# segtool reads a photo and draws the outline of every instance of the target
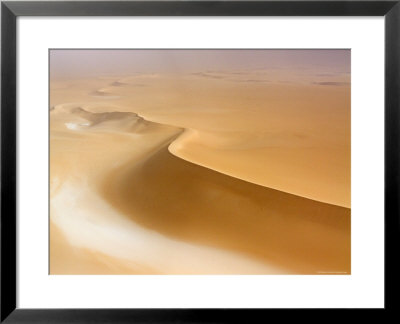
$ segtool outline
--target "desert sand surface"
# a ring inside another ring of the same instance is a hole
[[[54,72],[50,80],[50,274],[349,274],[351,270],[350,149],[350,74],[334,66],[321,68],[316,71],[301,67],[283,69],[238,67],[222,70],[180,68],[177,64],[174,71],[111,71],[95,74]]]

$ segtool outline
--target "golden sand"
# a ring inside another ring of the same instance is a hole
[[[208,75],[191,73],[182,75],[158,74],[59,79],[51,79],[50,144],[50,189],[51,193],[50,274],[303,274],[350,273],[350,88],[345,77],[326,84],[307,83],[252,82],[242,76],[234,82],[221,74]]]

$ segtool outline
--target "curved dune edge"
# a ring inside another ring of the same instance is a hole
[[[203,167],[234,178],[261,186],[279,191],[283,193],[286,193],[311,200],[331,205],[350,209],[351,206],[341,203],[334,202],[315,197],[314,195],[306,195],[306,194],[291,190],[283,190],[281,187],[275,186],[271,184],[267,185],[254,179],[250,179],[249,177],[242,177],[236,173],[225,170],[218,169],[211,166],[198,159],[193,158],[193,156],[189,156],[181,153],[179,149],[180,147],[185,146],[186,143],[190,142],[190,138],[195,131],[196,130],[185,128],[181,134],[168,146],[168,151],[175,156],[186,161]]]
[[[65,236],[68,244],[99,252],[117,259],[132,273],[141,273],[141,269],[147,269],[148,273],[187,274],[227,273],[242,274],[305,273],[350,273],[350,210],[310,200],[240,180],[186,161],[169,153],[168,148],[181,131],[176,129],[176,136],[169,135],[138,158],[134,153],[130,161],[116,167],[103,169],[103,180],[91,184],[90,176],[82,172],[74,180],[66,179],[58,184],[57,193],[51,198],[52,220]],[[118,124],[95,125],[97,132],[108,131],[102,134],[106,141],[110,135],[109,127],[118,128]],[[132,136],[139,128],[129,126],[129,135],[124,131],[119,136]],[[145,131],[139,141],[148,136]],[[83,128],[78,131],[84,134],[87,128]],[[145,121],[151,127],[154,123]],[[135,137],[128,140],[135,142]]]
[[[177,157],[187,161],[191,163],[196,164],[209,169],[235,178],[268,188],[291,194],[315,201],[346,208],[351,208],[350,203],[346,203],[345,201],[328,199],[324,196],[313,193],[307,194],[302,190],[295,190],[277,185],[275,185],[271,182],[267,184],[265,181],[257,181],[254,176],[244,175],[237,172],[224,169],[215,166],[215,163],[209,163],[189,153],[184,153],[186,145],[190,145],[191,138],[198,132],[193,129],[189,129],[185,128],[183,132],[176,140],[172,142],[168,148],[169,152]]]
[[[51,100],[53,104],[71,101],[110,104],[115,104],[117,110],[135,111],[144,115],[147,119],[170,125],[174,124],[185,128],[190,127],[201,132],[199,140],[195,139],[188,143],[183,151],[173,153],[187,160],[244,180],[316,200],[351,208],[350,139],[350,87],[345,91],[339,87],[314,85],[301,87],[273,82],[265,88],[251,82],[253,77],[243,84],[232,83],[228,88],[226,82],[214,81],[201,75],[154,74],[129,72],[121,74],[65,80],[52,80],[52,93]],[[94,98],[89,94],[94,91],[120,96],[114,100],[109,100],[103,96]],[[237,143],[246,145],[247,154],[236,154]],[[271,144],[279,146],[284,142],[291,147],[265,148]],[[303,150],[303,146],[312,146],[310,152]],[[67,90],[58,89],[67,85]],[[293,98],[304,98],[299,102]],[[263,168],[270,171],[263,174]],[[252,168],[245,169],[250,163]],[[288,177],[279,177],[286,173]],[[303,136],[300,140],[296,135]]]

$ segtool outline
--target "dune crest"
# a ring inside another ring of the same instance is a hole
[[[195,130],[199,136],[184,141],[182,136],[171,148],[171,152],[183,159],[243,180],[315,200],[351,208],[350,86],[321,85],[317,82],[349,82],[349,74],[326,71],[309,74],[305,80],[303,73],[293,75],[291,71],[286,72],[265,68],[224,70],[208,69],[178,74],[170,73],[146,73],[134,72],[102,78],[93,78],[52,81],[51,98],[52,105],[73,101],[97,106],[110,104],[120,111],[135,112],[149,120],[166,125],[173,125],[180,128]],[[94,89],[103,90],[108,95],[90,96]],[[222,78],[206,78],[197,72],[216,74]],[[251,82],[268,76],[272,82]],[[232,82],[238,78],[245,82]]]

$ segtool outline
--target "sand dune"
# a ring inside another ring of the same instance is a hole
[[[110,84],[112,86],[118,87],[122,87],[128,85],[127,83],[120,81],[115,81]]]
[[[221,78],[205,78],[202,73],[134,73],[109,77],[51,80],[51,106],[73,102],[92,106],[94,111],[108,111],[112,110],[138,113],[147,120],[194,131],[196,135],[186,139],[182,137],[171,148],[171,152],[186,160],[250,182],[315,200],[350,208],[351,204],[350,141],[350,75],[345,74],[298,71],[296,75],[292,71],[270,70],[212,71]],[[89,95],[97,90],[104,90],[108,95]],[[266,79],[272,82],[253,82]]]
[[[146,121],[135,113],[125,112],[92,112],[77,104],[57,105],[51,112],[52,127],[51,148],[51,273],[149,273],[189,274],[222,273],[246,274],[299,273],[312,274],[329,272],[350,273],[350,209],[322,203],[253,184],[186,161],[171,154],[167,148],[183,133],[181,129]],[[71,129],[70,124],[81,125]],[[77,266],[70,265],[77,261]]]
[[[104,184],[103,190],[105,197],[116,208],[139,224],[173,237],[202,244],[221,247],[246,254],[267,264],[273,264],[297,273],[318,273],[327,272],[350,273],[350,209],[322,203],[249,183],[185,161],[170,154],[165,146],[150,156],[139,165],[131,163],[112,173]]]

